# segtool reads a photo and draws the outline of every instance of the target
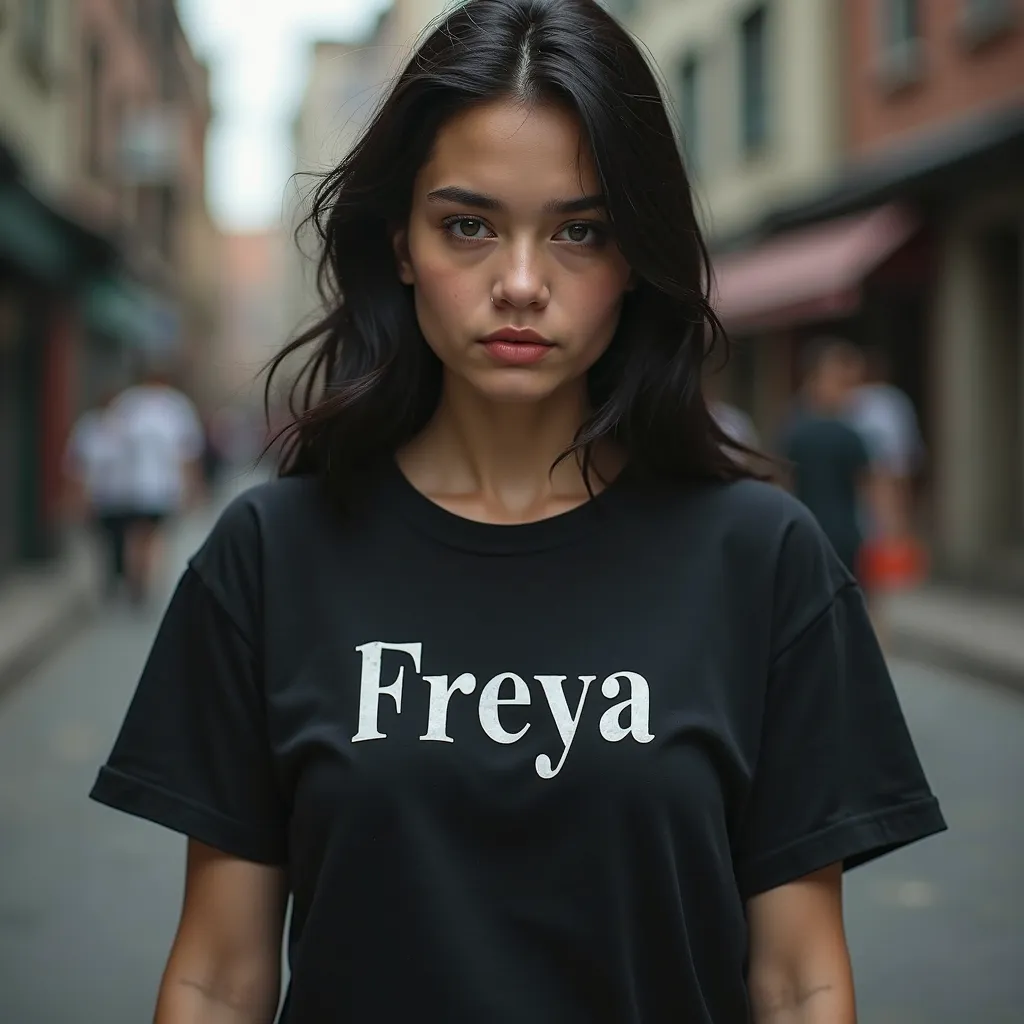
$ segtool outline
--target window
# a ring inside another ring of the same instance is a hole
[[[762,5],[755,8],[741,23],[741,145],[744,156],[755,156],[764,149],[768,142],[769,130],[768,24],[767,7]]]
[[[30,72],[38,79],[44,80],[48,72],[47,64],[48,50],[47,46],[50,24],[50,15],[49,0],[21,0],[19,11],[18,28],[18,43],[22,58]]]
[[[1021,12],[1014,0],[964,0],[960,12],[960,28],[963,39],[968,47],[980,46],[1014,28]]]
[[[922,72],[922,53],[920,11],[917,0],[881,0],[881,49],[879,65],[880,75],[886,88],[897,89],[909,85],[920,79]]]
[[[899,49],[914,45],[919,37],[919,16],[917,0],[885,0],[884,46],[890,50]]]
[[[688,170],[698,174],[702,160],[702,143],[700,66],[697,58],[690,54],[679,63],[680,111],[680,124],[682,144],[687,161]]]
[[[83,121],[84,135],[84,159],[87,173],[97,179],[103,174],[102,105],[103,53],[100,43],[93,38],[87,43],[85,55],[84,77],[85,99],[85,116]]]

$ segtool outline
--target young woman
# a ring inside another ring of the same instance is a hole
[[[318,190],[315,215],[324,237],[325,319],[302,340],[313,352],[282,478],[236,499],[182,577],[95,798],[189,835],[185,906],[159,996],[158,1024],[272,1021],[278,1005],[280,945],[287,898],[292,900],[289,991],[281,1021],[365,1024],[641,1024],[850,1024],[855,1007],[841,912],[841,871],[943,828],[854,583],[802,506],[738,466],[708,414],[699,389],[708,323],[707,264],[680,158],[654,77],[630,37],[592,0],[470,0],[427,39],[352,152]]]

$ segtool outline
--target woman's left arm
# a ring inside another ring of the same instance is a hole
[[[751,898],[748,904],[750,961],[748,981],[754,1024],[856,1024],[853,978],[843,924],[841,865],[837,864]]]

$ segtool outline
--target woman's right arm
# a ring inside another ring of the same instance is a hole
[[[194,840],[189,840],[184,903],[178,929],[160,988],[155,1024],[272,1024],[278,1008],[281,980],[281,947],[287,899],[287,887],[284,869],[246,861],[219,851]]]

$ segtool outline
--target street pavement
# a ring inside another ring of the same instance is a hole
[[[161,611],[159,607],[145,613],[114,607],[73,638],[0,701],[0,1021],[4,1024],[139,1024],[152,1019],[154,996],[181,903],[184,839],[87,801],[87,793],[124,713]],[[944,808],[951,831],[852,872],[846,886],[847,921],[858,986],[861,1024],[1021,1024],[1024,1010],[1024,697],[962,676],[898,661],[893,671],[923,761]],[[173,539],[164,597],[185,560],[212,523],[211,511],[183,524]]]

